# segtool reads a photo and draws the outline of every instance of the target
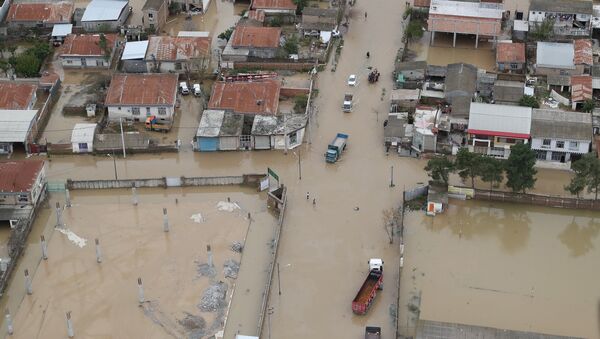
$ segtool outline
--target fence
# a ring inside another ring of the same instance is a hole
[[[481,200],[516,203],[524,203],[534,205],[558,208],[583,209],[596,210],[600,210],[600,201],[596,201],[591,199],[582,199],[566,197],[562,197],[534,194],[509,192],[501,191],[492,191],[475,189],[474,199]]]
[[[403,201],[410,201],[422,196],[427,195],[429,186],[425,185],[426,186],[422,186],[406,191],[403,192]]]
[[[315,62],[304,63],[282,62],[234,62],[234,69],[252,69],[275,70],[289,70],[303,71],[311,70],[315,66]]]
[[[258,187],[260,180],[265,177],[265,174],[245,174],[247,175],[234,176],[198,177],[164,177],[158,178],[136,179],[102,180],[67,180],[66,187],[71,190],[96,189],[109,189],[130,188],[134,186],[138,188],[175,187],[213,186],[236,185],[245,185],[254,187]]]

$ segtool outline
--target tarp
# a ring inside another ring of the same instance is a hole
[[[331,31],[321,31],[320,34],[320,38],[322,43],[328,43],[330,41],[332,33]]]

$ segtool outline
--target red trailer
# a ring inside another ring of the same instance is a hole
[[[377,258],[369,259],[369,266],[370,270],[368,275],[353,301],[352,304],[352,309],[355,314],[362,315],[366,314],[376,295],[378,290],[383,289],[383,261]]]

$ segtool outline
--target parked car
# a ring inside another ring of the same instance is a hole
[[[198,84],[193,84],[193,92],[194,96],[200,96],[202,95],[201,86]]]
[[[182,95],[186,95],[190,94],[190,92],[188,86],[186,82],[180,82],[179,86],[180,92]]]
[[[306,30],[308,31],[304,31],[304,36],[307,37],[319,37],[320,35],[319,31],[317,30]]]
[[[341,37],[341,34],[338,29],[338,26],[336,26],[332,32],[332,37]]]
[[[352,74],[348,77],[348,81],[347,82],[349,86],[356,86],[357,82],[357,76],[354,74]]]

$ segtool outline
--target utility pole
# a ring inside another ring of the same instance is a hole
[[[287,124],[287,114],[285,113],[283,114],[284,118],[284,154],[286,154],[287,156],[289,145],[288,147],[288,143]]]
[[[393,168],[394,168],[392,164],[391,169],[390,185],[390,187],[394,187],[395,185],[393,181]]]
[[[298,150],[298,169],[299,175],[299,179],[300,181],[302,177],[301,166],[301,147],[299,147]]]
[[[277,268],[278,284],[278,294],[281,295],[281,289],[280,272],[280,266],[278,261],[277,264]]]
[[[123,153],[123,157],[126,158],[126,151],[124,137],[123,126],[122,122],[122,118],[120,116],[119,120],[120,124],[121,137]]]

